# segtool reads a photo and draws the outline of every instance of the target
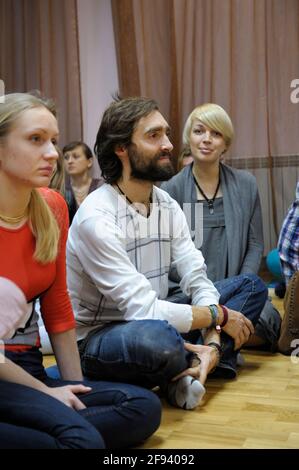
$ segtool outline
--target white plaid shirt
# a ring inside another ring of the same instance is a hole
[[[289,209],[288,213],[283,223],[279,238],[278,247],[282,268],[287,284],[288,283],[293,274],[299,270],[299,182],[297,182],[296,193],[296,198],[295,200]]]
[[[192,303],[198,305],[206,305],[218,303],[219,295],[213,284],[206,276],[206,266],[201,252],[196,249],[191,239],[186,219],[179,205],[164,191],[154,186],[153,191],[153,205],[149,218],[141,216],[111,185],[105,184],[88,196],[80,207],[70,228],[67,249],[67,280],[77,324],[78,339],[83,339],[90,330],[112,321],[152,319],[166,320],[181,332],[189,332],[192,322],[191,306],[186,304],[176,304],[166,301],[168,293],[168,275],[171,268],[175,267],[181,280],[182,291],[192,298]]]

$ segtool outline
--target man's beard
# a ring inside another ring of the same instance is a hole
[[[137,179],[156,182],[157,181],[166,181],[170,179],[174,174],[174,169],[170,160],[168,164],[165,163],[159,166],[159,161],[160,157],[166,156],[171,158],[171,153],[166,151],[162,151],[158,153],[153,157],[149,160],[144,154],[136,150],[136,144],[131,143],[128,149],[128,153],[129,159],[131,166],[131,178]]]

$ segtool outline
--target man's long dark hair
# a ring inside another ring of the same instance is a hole
[[[103,178],[107,183],[112,184],[118,180],[122,174],[122,164],[115,152],[116,146],[126,146],[130,145],[133,132],[140,119],[148,115],[153,111],[158,110],[158,105],[154,100],[143,97],[132,97],[123,99],[116,97],[115,101],[111,103],[104,113],[97,135],[94,148],[94,152],[98,159],[99,165],[101,169]]]

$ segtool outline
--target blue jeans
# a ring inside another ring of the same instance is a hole
[[[243,313],[252,322],[253,326],[256,326],[263,308],[268,297],[268,292],[267,288],[261,279],[257,276],[253,274],[244,274],[215,282],[214,284],[220,294],[220,299],[219,303],[225,305],[229,308]],[[237,351],[234,351],[234,340],[229,336],[223,332],[221,336],[221,342],[223,353],[219,365],[214,372],[213,377],[222,377],[233,378],[236,376],[237,356]]]
[[[136,321],[111,323],[105,327],[91,332],[79,345],[83,371],[85,375],[93,379],[119,380],[141,385],[145,387],[152,387],[158,385],[167,393],[167,385],[172,378],[188,367],[192,356],[184,348],[184,340],[194,343],[202,343],[201,330],[195,330],[186,335],[181,335],[170,325],[166,321],[154,320],[140,320]],[[221,294],[220,302],[232,309],[240,311],[256,325],[259,316],[267,297],[267,290],[265,284],[255,275],[249,274],[234,277],[214,284]],[[237,353],[234,349],[234,340],[222,332],[223,352],[221,362],[215,373],[225,377],[232,378],[236,376],[236,359]],[[190,300],[181,294],[172,299],[178,303],[186,303]]]
[[[18,384],[0,381],[0,449],[65,449],[69,448],[86,449],[101,449],[106,447],[100,433],[82,417],[77,413],[57,400],[45,394],[31,388]]]
[[[84,381],[83,384],[90,386],[92,390],[79,396],[80,400],[85,404],[86,408],[78,412],[67,407],[53,398],[30,389],[24,396],[24,400],[20,402],[20,396],[15,397],[14,391],[10,394],[0,388],[0,420],[12,426],[18,425],[25,426],[29,435],[32,431],[32,439],[38,431],[43,430],[46,437],[37,441],[40,446],[44,445],[49,448],[60,447],[65,444],[55,434],[56,430],[60,431],[59,425],[65,427],[66,443],[76,437],[85,422],[86,431],[82,435],[82,444],[88,448],[94,446],[97,440],[97,448],[104,448],[104,443],[107,448],[121,448],[134,446],[148,438],[159,427],[161,415],[161,403],[155,394],[143,388],[121,383],[97,382]],[[41,355],[38,349],[34,349],[25,353],[6,352],[6,356],[50,387],[79,383],[52,379],[47,376],[41,363]],[[22,436],[23,430],[10,445],[30,445],[30,439],[22,441],[18,436]],[[8,416],[3,420],[2,407],[8,410],[12,409],[13,413],[7,412]],[[23,412],[18,419],[18,412],[16,411],[23,407]],[[36,448],[35,439],[31,440],[31,447]],[[42,395],[43,401],[39,396],[34,402],[34,395]],[[0,425],[0,445],[1,447],[2,429]],[[88,444],[88,430],[90,430],[90,443]],[[17,384],[10,384],[12,391]],[[32,403],[36,404],[32,409]]]

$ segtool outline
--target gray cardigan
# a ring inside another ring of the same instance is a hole
[[[263,253],[263,238],[262,221],[260,201],[255,177],[246,171],[234,169],[222,163],[220,164],[221,186],[223,197],[224,213],[228,247],[228,277],[245,273],[257,273],[259,269],[260,264]],[[196,203],[197,199],[196,190],[193,177],[191,164],[186,167],[180,172],[168,181],[161,184],[161,189],[167,191],[183,208],[183,203]]]

